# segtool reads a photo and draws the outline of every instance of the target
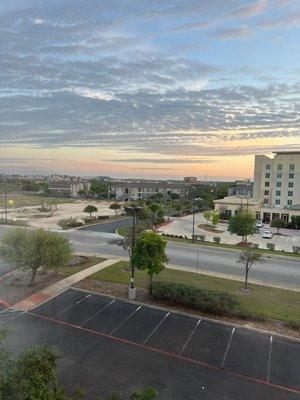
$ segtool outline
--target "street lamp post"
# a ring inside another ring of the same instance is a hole
[[[134,206],[132,207],[127,207],[127,211],[128,210],[132,211],[132,234],[131,249],[130,264],[131,270],[131,274],[130,285],[128,291],[128,296],[130,300],[134,300],[136,296],[136,289],[135,285],[134,268],[132,257],[135,244],[135,233],[136,217],[136,213],[141,210],[141,207]]]
[[[5,220],[7,223],[8,219],[8,213],[7,198],[7,182],[5,178],[4,185],[4,200],[5,216]]]

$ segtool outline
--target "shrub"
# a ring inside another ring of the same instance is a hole
[[[267,243],[267,248],[270,250],[275,250],[275,244],[271,243]]]
[[[107,215],[101,215],[96,218],[99,220],[104,220],[109,218],[109,216]]]
[[[74,218],[70,218],[68,219],[64,219],[59,221],[58,223],[61,227],[62,229],[66,229],[74,227],[78,227],[84,225],[80,222],[79,222]]]
[[[210,313],[221,315],[228,314],[232,314],[239,304],[239,302],[236,296],[226,292],[222,292],[205,288],[200,288],[184,284],[160,281],[154,281],[153,286],[152,298],[155,300],[162,300],[174,305],[180,305]]]
[[[219,244],[221,240],[221,238],[219,237],[214,237],[213,239],[215,243]]]
[[[244,320],[248,320],[256,322],[262,322],[266,320],[266,317],[262,314],[254,314],[246,310],[240,309],[238,306],[237,308],[233,313],[232,315],[240,319]]]
[[[286,326],[288,328],[298,331],[300,331],[300,321],[298,320],[289,320],[284,322],[284,326]]]

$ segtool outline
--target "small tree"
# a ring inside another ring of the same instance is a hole
[[[242,236],[242,242],[246,243],[247,241],[247,236],[249,235],[253,235],[256,231],[256,226],[255,228],[256,221],[255,217],[252,212],[247,211],[243,211],[230,218],[229,223],[228,229],[232,234],[236,234],[240,236]]]
[[[278,219],[276,219],[271,222],[271,227],[273,227],[277,228],[277,234],[279,234],[280,228],[284,228],[286,226],[286,222],[284,220]]]
[[[32,230],[27,230],[23,228],[17,228],[7,233],[2,239],[1,244],[1,253],[11,263],[18,267],[25,267],[31,269],[31,275],[30,286],[34,285],[36,275],[39,268],[49,268],[65,264],[72,258],[72,248],[68,239],[59,235],[54,232],[46,231],[42,229]]]
[[[203,214],[204,218],[207,220],[208,223],[210,221],[212,213],[209,209],[207,212],[206,210]]]
[[[98,210],[98,208],[92,205],[88,205],[84,208],[83,212],[88,213],[90,216],[90,221],[92,218],[92,213],[97,212]]]
[[[214,210],[211,215],[212,223],[214,226],[218,224],[220,220],[220,214],[216,211]]]
[[[133,264],[137,269],[142,270],[146,270],[149,276],[149,294],[152,295],[152,288],[153,276],[158,274],[165,268],[165,264],[168,260],[167,256],[165,251],[167,242],[160,236],[156,233],[152,231],[146,231],[140,236],[136,242],[133,250],[132,259]]]
[[[243,249],[237,260],[238,263],[240,263],[244,266],[245,270],[245,277],[244,288],[247,289],[248,287],[248,276],[251,268],[254,264],[259,262],[263,264],[262,255],[260,252],[258,252],[251,248],[245,248],[247,249]]]
[[[121,205],[118,203],[113,203],[108,207],[116,212],[114,213],[117,214],[117,210],[121,209]]]

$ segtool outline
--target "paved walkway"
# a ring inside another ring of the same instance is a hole
[[[63,292],[68,289],[73,285],[80,281],[97,272],[121,260],[121,258],[117,257],[110,257],[110,258],[100,263],[94,265],[57,282],[42,290],[32,295],[18,303],[14,305],[14,309],[28,310],[39,305],[49,299]]]

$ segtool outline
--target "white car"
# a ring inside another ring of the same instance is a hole
[[[264,230],[262,234],[262,238],[271,239],[273,235],[272,234],[271,230]]]
[[[263,222],[259,221],[257,221],[255,225],[255,227],[259,228],[263,228],[264,225]]]

